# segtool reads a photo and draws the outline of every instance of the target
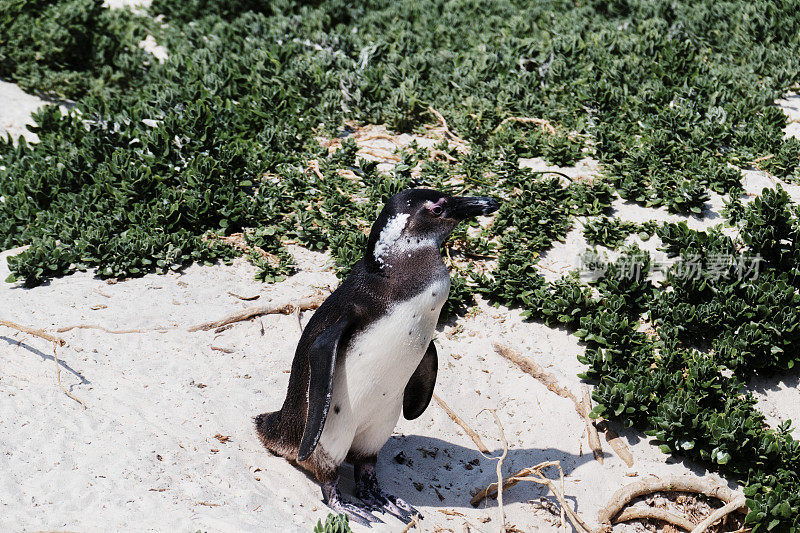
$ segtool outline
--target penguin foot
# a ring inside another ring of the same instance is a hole
[[[355,503],[343,501],[339,492],[337,484],[338,479],[333,482],[322,485],[323,499],[324,503],[337,514],[345,514],[352,521],[365,526],[370,527],[372,523],[384,523],[381,519],[375,516],[367,509]]]
[[[374,465],[370,464],[358,466],[356,478],[356,488],[355,495],[367,505],[371,511],[386,512],[408,523],[414,515],[422,516],[416,509],[401,499],[396,497],[381,490],[378,484],[376,475]]]
[[[369,508],[372,512],[385,512],[394,516],[403,521],[409,522],[415,514],[421,519],[422,516],[415,508],[399,498],[379,490],[376,492],[371,492],[366,494],[362,493],[357,495]]]

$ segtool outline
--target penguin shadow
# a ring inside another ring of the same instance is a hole
[[[5,336],[0,336],[0,340],[5,341],[7,344],[21,347],[30,352],[37,355],[45,360],[54,361],[55,359],[53,355],[45,353],[21,341]],[[75,370],[65,362],[59,358],[58,363],[62,369],[63,369],[77,377],[82,385],[90,384],[91,382],[84,377],[81,373]],[[71,392],[75,385],[70,385],[70,391]]]
[[[470,500],[476,489],[481,490],[497,480],[495,460],[486,458],[477,450],[437,438],[418,435],[395,435],[383,446],[378,459],[378,477],[383,489],[401,498],[413,506],[459,508],[471,508]],[[584,463],[594,460],[591,452],[578,456],[562,450],[551,448],[510,448],[503,464],[503,475],[506,477],[524,468],[533,466],[546,461],[559,461],[565,476]],[[526,502],[549,494],[547,489],[538,484],[527,482],[522,482],[504,492],[504,503]],[[558,473],[555,468],[544,471],[546,475],[557,479]],[[571,497],[566,497],[577,507],[577,502]],[[501,449],[490,456],[500,456]],[[481,503],[480,508],[487,504]]]

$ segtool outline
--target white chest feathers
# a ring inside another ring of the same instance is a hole
[[[389,437],[400,415],[404,390],[411,376],[418,366],[432,339],[441,309],[448,296],[450,284],[449,277],[434,283],[415,297],[395,304],[389,308],[384,316],[376,320],[363,331],[351,339],[343,361],[336,364],[332,401],[320,443],[333,460],[340,463],[351,449],[367,455],[377,453]]]

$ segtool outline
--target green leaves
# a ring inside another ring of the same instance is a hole
[[[349,525],[349,520],[348,516],[344,514],[334,515],[329,512],[324,524],[320,519],[314,529],[314,533],[351,533],[351,529]]]
[[[137,85],[137,73],[153,59],[137,46],[144,37],[144,19],[113,11],[103,7],[101,0],[66,0],[54,3],[37,0],[12,0],[4,3],[0,20],[0,76],[13,79],[26,90],[49,94],[62,98],[74,98],[90,92],[116,91]]]

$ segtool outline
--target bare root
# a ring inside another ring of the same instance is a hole
[[[745,507],[746,503],[745,497],[742,495],[738,495],[734,500],[730,501],[723,506],[712,513],[695,527],[690,533],[704,533],[716,522],[722,519],[728,515]]]
[[[603,420],[596,425],[598,429],[604,432],[606,441],[611,447],[617,455],[628,467],[632,467],[634,464],[634,460],[632,455],[624,441],[619,436],[615,431],[608,426],[607,421]]]
[[[668,476],[670,477],[643,480],[632,483],[618,490],[606,506],[600,511],[598,519],[600,526],[599,531],[603,533],[611,532],[611,524],[619,521],[619,517],[615,520],[620,511],[634,499],[638,497],[656,492],[686,492],[697,493],[729,503],[743,499],[742,495],[723,486],[709,483],[699,478],[684,476]],[[740,510],[742,505],[735,508]]]
[[[635,520],[659,520],[688,531],[690,531],[695,527],[694,523],[683,517],[662,509],[647,507],[630,507],[622,512],[614,521],[614,523],[620,523]]]

